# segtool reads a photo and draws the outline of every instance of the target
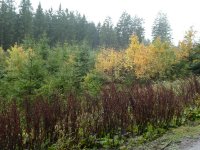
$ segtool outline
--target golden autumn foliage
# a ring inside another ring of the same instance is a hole
[[[105,50],[101,50],[101,52],[97,55],[95,67],[97,71],[98,72],[102,73],[111,77],[112,81],[113,80],[119,77],[120,76],[120,72],[122,68],[124,65],[123,52],[116,51],[113,49],[103,49]]]
[[[194,45],[194,38],[196,33],[192,28],[188,31],[187,31],[182,42],[181,40],[179,43],[179,52],[177,53],[177,57],[180,59],[186,59],[188,58],[191,51]]]
[[[26,50],[25,51],[22,47],[15,45],[13,48],[12,46],[10,50],[8,50],[8,56],[6,60],[7,70],[10,77],[15,79],[15,75],[17,77],[19,77],[19,74],[21,74],[25,72],[26,70],[26,68],[32,68],[37,58],[36,58],[37,56],[33,49],[30,48]]]
[[[162,75],[168,67],[175,63],[175,54],[173,50],[168,43],[162,42],[161,41],[159,38],[157,39],[151,44],[147,46],[143,45],[144,44],[139,44],[137,37],[133,36],[132,38],[131,36],[131,44],[130,44],[128,49],[125,52],[126,63],[125,67],[128,69],[134,69],[134,72],[137,78],[149,78],[154,77],[157,75]]]
[[[125,75],[122,73],[120,74],[120,71],[125,71],[130,73],[138,78],[150,78],[154,77],[158,75],[163,75],[166,69],[176,62],[176,58],[174,50],[168,43],[161,42],[159,38],[156,40],[151,44],[147,46],[143,45],[145,44],[140,44],[137,37],[132,35],[129,47],[124,51],[116,51],[112,49],[102,50],[97,57],[96,62],[96,70],[105,74],[111,76],[115,78],[120,78],[120,75]]]
[[[8,49],[8,54],[9,56],[6,62],[8,66],[7,69],[9,71],[14,72],[12,73],[16,72],[20,72],[23,68],[23,66],[26,61],[28,57],[28,54],[24,51],[22,47],[19,47],[16,45],[13,47],[9,50]]]
[[[134,59],[137,52],[139,52],[142,48],[142,47],[139,43],[139,41],[137,37],[138,36],[134,36],[132,37],[131,38],[131,42],[128,48],[124,53],[125,53],[125,68],[127,68],[129,70],[133,70],[134,64],[135,63],[134,60],[136,59]]]
[[[131,73],[134,77],[146,79],[164,77],[167,70],[173,65],[177,64],[182,60],[188,57],[193,46],[193,39],[195,32],[191,30],[187,32],[186,31],[186,35],[183,41],[179,43],[178,47],[173,46],[167,42],[163,42],[158,38],[148,45],[145,45],[139,42],[137,36],[132,36],[130,39],[130,43],[128,48],[124,51],[116,51],[112,49],[105,49],[100,52],[97,56],[96,63],[95,67],[97,71],[105,74],[115,79],[121,76],[127,74],[122,71]]]

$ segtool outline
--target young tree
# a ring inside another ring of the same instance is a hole
[[[113,49],[103,49],[102,52],[101,50],[97,56],[95,66],[95,71],[103,75],[105,79],[106,77],[107,79],[107,80],[112,82],[117,81],[121,81],[122,77],[121,75],[121,71],[123,71],[124,61],[123,56],[123,52],[117,51]]]
[[[159,37],[160,38],[162,42],[171,42],[172,39],[171,34],[171,28],[169,22],[167,18],[167,14],[160,12],[159,12],[155,20],[154,21],[152,29],[152,32],[153,40],[155,40]]]
[[[74,66],[74,73],[75,81],[74,85],[76,89],[80,89],[80,86],[81,84],[84,80],[84,78],[89,71],[89,56],[90,58],[89,53],[89,49],[90,49],[86,43],[84,43],[78,47],[79,49],[76,54],[74,61],[75,61]]]
[[[5,79],[8,84],[8,88],[5,90],[9,91],[7,96],[14,97],[14,96],[21,97],[25,95],[30,96],[36,94],[36,91],[40,88],[43,83],[44,78],[45,70],[46,69],[42,68],[44,66],[43,62],[39,56],[31,49],[29,49],[25,51],[22,47],[14,46],[8,51],[8,55],[9,55],[6,61],[7,65],[6,69],[7,73],[6,77]]]

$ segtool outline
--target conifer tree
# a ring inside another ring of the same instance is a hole
[[[155,20],[154,21],[152,29],[152,32],[153,40],[155,40],[159,37],[161,40],[162,41],[171,42],[172,38],[171,37],[171,28],[169,22],[167,18],[167,14],[160,12],[159,12]]]

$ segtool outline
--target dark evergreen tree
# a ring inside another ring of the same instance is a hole
[[[124,12],[123,12],[117,24],[116,29],[117,34],[118,46],[121,48],[126,48],[128,45],[130,36],[133,34],[133,22],[130,15],[128,13]]]
[[[172,42],[171,41],[171,28],[169,22],[167,18],[167,15],[165,13],[159,12],[153,24],[152,31],[153,40],[154,40],[159,37],[161,40],[162,41]]]
[[[99,44],[99,33],[97,28],[96,27],[94,23],[88,23],[86,30],[86,34],[85,39],[92,48],[96,48]]]
[[[55,28],[54,30],[55,25],[54,24],[56,21],[55,15],[53,14],[53,10],[51,7],[49,10],[45,12],[45,18],[46,22],[47,30],[46,32],[49,39],[50,45],[51,47],[55,41],[54,32]]]
[[[1,1],[0,17],[0,43],[2,47],[3,47],[5,43],[4,37],[5,33],[4,35],[5,31],[6,23],[6,19],[5,15],[7,10],[7,6],[4,0]]]
[[[0,45],[2,45],[5,51],[6,50],[15,42],[15,32],[16,16],[14,4],[14,1],[11,0],[1,1],[0,14]]]
[[[45,16],[43,10],[41,6],[41,3],[39,3],[39,4],[34,17],[33,20],[33,35],[36,40],[40,38],[43,34],[44,33],[46,32],[46,23]]]
[[[74,84],[75,88],[80,89],[80,85],[84,80],[84,76],[86,76],[86,75],[89,71],[89,48],[86,43],[83,43],[83,44],[79,46],[79,50],[76,55],[74,67],[74,76],[75,74],[74,82],[75,80]]]
[[[20,6],[20,8],[18,18],[18,24],[17,22],[18,30],[18,42],[20,42],[27,36],[32,36],[33,20],[33,9],[31,5],[30,0],[22,0]]]
[[[66,16],[64,11],[62,10],[61,3],[58,10],[56,13],[56,16],[52,19],[55,19],[52,21],[55,21],[54,24],[55,25],[54,30],[55,42],[59,42],[64,43],[66,38],[66,34],[67,34],[65,31],[65,26],[67,26],[67,23],[65,21]]]
[[[123,12],[117,24],[116,28],[118,43],[118,47],[121,48],[125,48],[127,47],[129,43],[129,39],[132,34],[133,36],[133,34],[137,36],[139,40],[139,42],[142,42],[144,39],[144,34],[143,19],[136,16],[133,19],[127,12]]]
[[[77,24],[76,29],[77,33],[76,31],[76,41],[80,41],[79,42],[84,40],[86,35],[87,26],[88,24],[86,19],[84,15],[82,16],[79,14],[77,14],[76,19]]]
[[[133,34],[137,36],[140,43],[144,41],[144,34],[145,28],[144,30],[143,23],[144,23],[143,19],[136,16],[132,19],[133,21]]]
[[[200,44],[197,44],[192,50],[189,57],[190,65],[190,71],[191,69],[194,74],[200,75]]]
[[[100,46],[102,46],[106,48],[114,48],[116,47],[117,39],[116,33],[113,27],[113,25],[112,21],[110,17],[107,17],[104,22],[102,26],[101,27],[99,35],[100,41]]]

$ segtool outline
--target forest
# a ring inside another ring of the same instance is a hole
[[[159,11],[152,25],[152,40],[145,38],[144,19],[137,16],[132,16],[126,12],[122,13],[116,25],[112,24],[112,19],[108,16],[103,23],[88,22],[85,16],[75,11],[70,11],[59,6],[58,10],[43,10],[40,2],[34,13],[30,0],[22,0],[18,8],[13,0],[2,0],[0,7],[0,129],[0,149],[4,150],[39,149],[59,150],[70,149],[121,149],[126,150],[130,149],[128,142],[134,145],[155,139],[164,133],[170,128],[178,127],[190,121],[200,119],[200,42],[194,40],[196,32],[192,27],[183,33],[184,37],[176,46],[173,42],[172,31],[166,13]]]

